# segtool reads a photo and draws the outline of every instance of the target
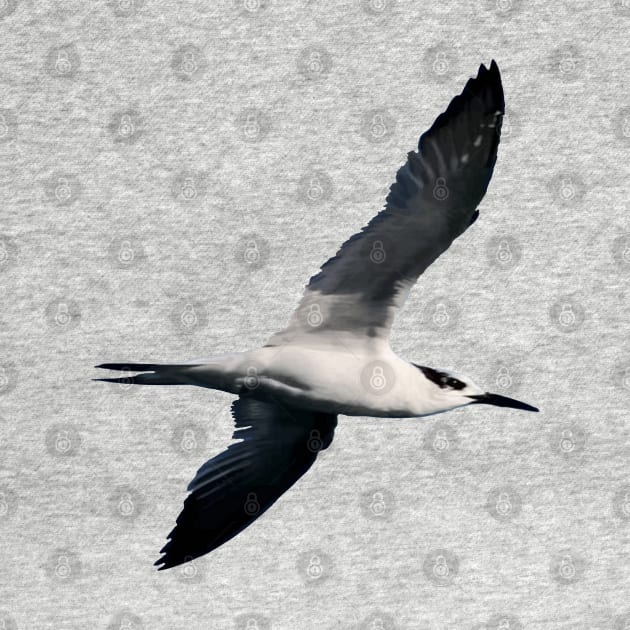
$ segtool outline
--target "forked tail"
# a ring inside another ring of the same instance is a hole
[[[192,384],[186,373],[187,368],[195,367],[196,364],[165,364],[131,363],[106,363],[95,366],[99,368],[129,372],[130,373],[122,377],[114,378],[100,378],[91,380],[115,383],[130,384],[157,385],[179,385]],[[143,372],[139,374],[131,374],[135,372]]]

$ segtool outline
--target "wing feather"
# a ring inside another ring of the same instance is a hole
[[[233,438],[243,440],[230,445],[226,450],[204,464],[198,471],[188,488],[191,492],[184,502],[184,507],[168,537],[168,541],[161,551],[163,555],[155,564],[163,570],[183,563],[212,551],[233,537],[256,520],[265,511],[310,468],[320,450],[327,448],[331,442],[337,421],[336,416],[293,408],[276,401],[264,400],[252,397],[241,397],[233,403],[232,410],[236,428]]]
[[[476,219],[476,209],[487,189],[496,162],[504,104],[500,72],[493,60],[489,69],[481,64],[476,78],[469,79],[464,89],[437,118],[431,128],[420,137],[417,151],[410,152],[387,196],[385,208],[359,232],[346,241],[337,253],[322,266],[320,272],[311,278],[303,296],[286,329],[272,336],[267,345],[337,343],[340,337],[346,340],[354,338],[361,344],[368,338],[387,339],[396,310],[402,305],[410,289],[426,268],[450,246]]]

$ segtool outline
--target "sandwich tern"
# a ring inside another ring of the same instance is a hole
[[[391,187],[383,210],[355,235],[312,277],[287,327],[258,349],[175,364],[133,363],[106,363],[96,367],[140,373],[130,376],[94,380],[152,385],[192,385],[225,391],[238,396],[232,405],[236,442],[204,464],[188,486],[189,494],[156,564],[161,571],[213,551],[252,523],[310,468],[319,452],[330,445],[339,415],[390,417],[419,417],[480,403],[538,412],[535,406],[488,392],[463,375],[408,362],[397,356],[389,345],[389,333],[394,317],[417,279],[479,216],[477,208],[489,185],[497,155],[505,103],[499,70],[494,59],[489,68],[481,64],[477,74],[420,138],[417,151],[411,151]]]

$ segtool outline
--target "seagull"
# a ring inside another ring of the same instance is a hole
[[[487,190],[496,160],[505,100],[498,66],[493,59],[489,68],[481,63],[476,77],[468,80],[463,90],[420,138],[417,151],[410,151],[387,195],[384,208],[358,233],[350,237],[310,280],[286,328],[272,336],[262,348],[174,364],[136,363],[106,363],[95,367],[127,372],[127,376],[93,380],[148,385],[191,385],[218,390],[239,396],[232,404],[235,442],[201,466],[188,487],[189,494],[156,564],[162,570],[174,567],[213,551],[253,523],[312,466],[319,452],[330,446],[339,415],[396,418],[426,416],[473,404],[485,404],[537,412],[537,407],[482,389],[469,378],[453,371],[416,364],[400,358],[389,346],[389,333],[395,315],[420,275],[479,217],[477,208]]]

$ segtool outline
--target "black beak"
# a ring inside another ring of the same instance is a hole
[[[493,405],[502,407],[506,407],[524,410],[538,412],[539,409],[526,403],[507,397],[501,395],[489,393],[484,394],[468,396],[473,399],[473,403],[480,403]]]

